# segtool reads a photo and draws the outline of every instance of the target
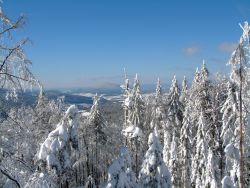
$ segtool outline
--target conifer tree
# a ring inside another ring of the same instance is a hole
[[[182,82],[182,88],[180,97],[180,101],[184,107],[185,107],[185,106],[188,101],[188,87],[186,78],[184,75],[184,78]]]
[[[128,107],[128,127],[124,128],[122,132],[125,137],[126,137],[127,143],[129,143],[131,149],[135,156],[132,157],[136,160],[134,160],[134,167],[136,175],[137,176],[138,176],[140,160],[142,158],[139,156],[143,155],[141,153],[140,147],[139,147],[143,141],[143,132],[146,132],[146,127],[143,127],[144,123],[144,108],[145,106],[143,98],[142,99],[140,84],[137,74],[136,75],[134,81],[133,89],[131,91],[127,99],[125,99],[125,103]]]
[[[203,113],[201,112],[197,126],[196,142],[196,146],[194,155],[193,156],[192,167],[192,171],[191,178],[192,186],[199,187],[205,187],[206,181],[206,176],[205,176],[207,161],[208,152],[207,127]]]
[[[179,99],[180,91],[177,81],[175,76],[174,76],[168,97],[167,106],[167,117],[166,124],[164,128],[164,145],[163,152],[164,162],[170,166],[171,147],[173,139],[174,134],[176,138],[174,140],[177,150],[175,151],[177,155],[175,163],[175,167],[176,171],[174,175],[173,172],[171,175],[175,177],[180,177],[180,159],[179,154],[180,156],[179,147],[179,142],[181,129],[182,125],[183,115],[183,108],[182,104]],[[179,179],[178,182],[176,179],[176,182],[172,185],[178,187],[180,183]]]
[[[145,155],[139,175],[139,181],[141,186],[147,188],[170,188],[171,186],[171,177],[167,167],[162,158],[162,147],[160,143],[158,134],[157,129],[155,126],[154,132],[149,135],[148,142],[149,149],[147,151]]]
[[[57,175],[59,185],[69,185],[70,180],[71,176],[71,170],[73,162],[71,160],[72,148],[78,150],[78,110],[75,105],[71,105],[65,113],[64,117],[61,121],[57,126],[57,128],[50,133],[45,141],[41,145],[40,149],[38,153],[38,162],[40,167],[41,173],[55,171]],[[46,169],[43,167],[47,167]]]
[[[99,104],[100,100],[100,97],[96,94],[93,99],[93,106],[91,107],[90,114],[88,118],[88,128],[87,126],[88,132],[88,143],[85,143],[89,146],[88,147],[92,149],[90,157],[92,155],[91,159],[92,161],[92,168],[91,166],[92,171],[90,175],[94,178],[96,186],[100,184],[100,175],[102,170],[103,170],[100,166],[103,164],[102,159],[103,159],[101,155],[102,153],[105,149],[107,138],[105,131],[105,129],[107,126],[106,120],[104,118],[100,110]]]
[[[113,161],[108,170],[108,181],[106,187],[107,188],[135,188],[137,187],[136,178],[134,173],[132,170],[131,158],[127,148],[125,147],[121,147],[119,157]]]
[[[180,148],[181,168],[181,184],[182,184],[184,188],[190,188],[191,186],[191,165],[192,147],[191,149],[192,143],[192,139],[191,134],[192,136],[191,127],[191,118],[190,114],[192,113],[191,108],[193,107],[189,105],[189,101],[186,106],[183,118],[183,124],[181,129],[180,144]]]
[[[160,80],[158,77],[156,88],[156,92],[154,97],[155,98],[151,100],[153,101],[148,101],[154,104],[151,107],[152,109],[150,122],[146,122],[149,123],[151,127],[150,126],[151,133],[153,129],[156,126],[159,132],[160,141],[163,143],[163,138],[164,128],[166,121],[166,116],[165,112],[164,99],[162,91],[161,82],[160,84]]]
[[[218,170],[218,162],[217,162],[215,157],[214,156],[214,152],[210,149],[209,148],[208,154],[206,170],[205,176],[206,178],[205,187],[216,188],[222,187],[220,185],[220,180],[219,182],[216,176],[217,176],[216,174]]]
[[[230,77],[232,81],[236,86],[236,92],[238,107],[238,111],[235,110],[237,119],[232,127],[235,127],[234,136],[235,139],[228,144],[225,149],[225,153],[227,158],[231,157],[234,161],[233,170],[230,175],[237,177],[233,179],[234,186],[245,187],[250,185],[249,174],[248,172],[250,167],[248,161],[250,157],[249,145],[250,141],[249,135],[250,131],[249,125],[247,124],[249,116],[248,110],[249,106],[249,75],[250,65],[249,61],[250,47],[249,41],[250,27],[245,21],[244,26],[240,25],[243,30],[243,33],[240,38],[239,43],[236,49],[232,54],[228,64],[232,67],[231,75]],[[247,171],[244,170],[247,169]]]

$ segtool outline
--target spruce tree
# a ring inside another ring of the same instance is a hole
[[[180,179],[179,181],[180,173],[180,159],[179,154],[180,156],[179,147],[180,143],[179,142],[181,129],[182,125],[183,115],[183,108],[182,104],[179,99],[180,91],[177,81],[175,76],[174,76],[171,87],[170,88],[170,92],[168,96],[167,105],[167,112],[166,116],[167,116],[166,124],[164,128],[164,145],[163,152],[164,162],[168,165],[170,166],[171,150],[172,152],[171,148],[172,142],[177,142],[175,143],[177,151],[175,151],[177,155],[175,163],[175,173],[172,173],[172,169],[170,169],[171,173],[172,176],[175,181],[173,184],[174,188],[176,185],[176,187],[180,186]],[[175,135],[176,139],[172,140],[174,135]]]
[[[135,188],[137,187],[136,178],[134,173],[132,170],[131,158],[127,148],[125,147],[121,147],[119,157],[113,161],[108,170],[108,181],[106,186],[104,187],[109,188]]]
[[[148,142],[148,147],[149,147],[145,155],[139,175],[139,180],[141,187],[150,188],[170,188],[171,186],[171,177],[167,167],[162,158],[162,147],[160,143],[158,134],[157,129],[155,126],[154,132],[149,135]]]

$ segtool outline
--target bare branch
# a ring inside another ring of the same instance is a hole
[[[13,75],[6,72],[4,73],[0,72],[0,75],[5,75],[16,78],[17,79],[19,79],[25,81],[30,81],[24,78]]]
[[[0,168],[0,170],[2,173],[3,174],[8,178],[14,182],[18,187],[18,188],[22,188],[21,187],[18,181],[7,172],[7,171]]]
[[[7,32],[12,31],[10,30],[16,29],[24,25],[25,21],[24,23],[24,16],[20,16],[17,21],[13,24],[10,24],[10,27],[9,27],[5,29],[1,32],[0,31],[0,35],[2,35]]]
[[[1,72],[4,66],[7,62],[8,60],[15,51],[17,50],[29,40],[27,39],[26,39],[23,41],[15,47],[11,49],[10,49],[9,53],[5,58],[3,61],[2,65],[0,67],[0,72]]]

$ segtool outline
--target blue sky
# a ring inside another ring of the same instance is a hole
[[[62,0],[4,0],[3,8],[7,15],[14,19],[22,12],[27,16],[27,25],[19,32],[18,37],[28,36],[32,41],[32,45],[26,46],[26,54],[33,63],[32,70],[47,88],[98,87],[109,87],[121,84],[123,75],[123,67],[126,67],[128,73],[131,77],[137,72],[143,83],[148,84],[156,82],[158,76],[164,83],[168,83],[175,73],[180,80],[185,75],[191,80],[196,67],[201,65],[204,58],[211,73],[220,72],[225,73],[229,69],[224,65],[241,34],[241,29],[237,24],[246,20],[250,21],[250,0],[206,0],[131,0],[74,0],[70,1]]]

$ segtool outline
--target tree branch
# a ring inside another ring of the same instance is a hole
[[[18,188],[22,188],[21,187],[18,181],[9,174],[7,174],[9,173],[4,170],[0,168],[0,170],[2,173],[3,174],[8,178],[14,182],[18,187]]]
[[[10,50],[9,54],[7,55],[3,61],[2,65],[0,67],[0,72],[1,72],[4,66],[9,58],[12,54],[13,53],[28,41],[28,39],[26,39],[23,41],[15,47],[11,49]]]
[[[8,73],[4,73],[0,72],[0,75],[5,75],[19,79],[25,81],[30,81],[24,78],[13,75]]]
[[[13,24],[11,24],[11,26],[1,32],[0,31],[0,35],[2,35],[7,32],[9,32],[9,31],[17,28],[23,25],[24,23],[24,16],[23,16],[19,17],[19,19]]]

